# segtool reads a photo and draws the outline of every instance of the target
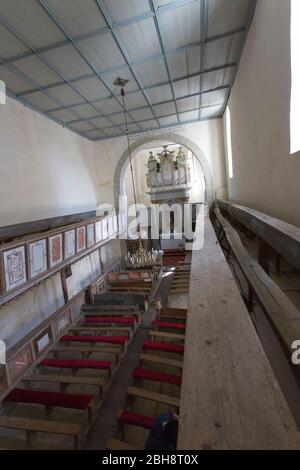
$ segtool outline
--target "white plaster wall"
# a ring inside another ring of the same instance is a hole
[[[58,309],[65,304],[61,284],[60,275],[56,274],[44,282],[32,289],[0,308],[0,338],[5,341],[7,349],[13,346]]]
[[[299,208],[300,190],[299,178],[300,172],[300,153],[290,156],[289,149],[290,78],[290,0],[258,0],[256,11],[247,40],[229,103],[231,114],[233,164],[234,178],[229,180],[229,199],[262,211],[300,227],[300,212]]]
[[[93,210],[96,208],[96,196],[93,161],[93,143],[66,129],[36,112],[29,109],[12,99],[7,98],[7,105],[0,105],[0,226],[3,226],[52,217]]]
[[[212,173],[215,189],[219,197],[226,197],[226,177],[223,126],[222,120],[211,120],[185,125],[172,129],[172,132],[190,139],[199,146],[206,158],[210,167]],[[101,141],[94,144],[94,158],[97,175],[98,202],[114,204],[113,186],[114,180],[114,172],[119,159],[127,147],[126,137],[121,137],[112,139]],[[166,130],[157,131],[157,140],[160,140],[160,136],[166,133]],[[139,136],[135,136],[130,140],[133,142],[139,139]]]

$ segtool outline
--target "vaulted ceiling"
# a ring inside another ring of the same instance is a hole
[[[97,140],[124,135],[124,124],[123,107],[119,89],[112,83],[119,76],[130,80],[126,88],[126,106],[129,112],[129,133],[137,133],[202,120],[222,117],[229,97],[257,0],[0,0],[0,79],[6,82],[8,93],[16,99],[88,139]]]

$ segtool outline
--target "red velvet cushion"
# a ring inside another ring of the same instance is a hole
[[[85,318],[85,322],[90,323],[99,323],[116,324],[131,325],[135,323],[137,317],[133,316],[112,317],[106,316],[88,316]]]
[[[150,429],[155,419],[155,418],[147,416],[137,413],[126,410],[124,410],[119,418],[119,422],[123,424],[128,424],[142,427],[148,429]]]
[[[182,323],[170,322],[157,321],[153,321],[152,323],[152,327],[153,326],[164,328],[180,329],[185,330],[186,326],[186,325]]]
[[[39,391],[35,390],[27,390],[15,388],[9,395],[3,400],[11,402],[28,403],[45,405],[52,406],[58,406],[67,408],[82,409],[87,409],[93,397],[92,395],[82,395],[65,393],[57,392]]]
[[[126,343],[126,339],[128,339],[124,336],[97,336],[87,335],[85,336],[81,335],[75,336],[77,335],[64,335],[60,340],[60,341],[67,342],[83,342],[96,343],[100,342],[101,343],[118,344],[123,345]]]
[[[113,362],[106,361],[88,360],[66,359],[44,359],[40,364],[47,367],[72,368],[91,369],[109,369]]]
[[[155,350],[169,352],[179,353],[183,353],[184,351],[184,346],[171,343],[163,342],[158,342],[149,340],[145,340],[143,344],[143,349],[147,350]]]
[[[163,373],[156,371],[141,368],[137,368],[133,371],[132,375],[134,378],[138,378],[146,380],[161,382],[168,383],[175,385],[181,385],[181,378],[180,376]]]

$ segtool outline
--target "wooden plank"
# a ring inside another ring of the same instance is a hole
[[[177,398],[157,393],[149,391],[150,390],[143,389],[136,387],[128,387],[127,390],[127,395],[132,397],[145,399],[148,400],[153,401],[178,408],[179,408],[180,404],[180,400]]]
[[[169,366],[170,366],[182,369],[183,367],[183,361],[175,360],[166,358],[159,356],[144,353],[140,355],[140,361],[147,362]]]
[[[300,228],[275,218],[269,216],[263,213],[250,208],[224,201],[218,200],[218,204],[220,208],[226,211],[233,217],[254,233],[258,235],[266,242],[290,264],[300,271]]]
[[[102,347],[98,346],[85,346],[87,347],[81,346],[62,346],[58,345],[53,348],[53,351],[70,352],[83,352],[94,353],[101,354],[99,353],[108,354],[119,354],[121,350],[120,347],[107,347],[103,345]]]
[[[45,219],[2,227],[0,227],[0,241],[8,240],[9,239],[23,237],[23,236],[47,231],[57,228],[80,222],[92,219],[96,216],[96,211],[87,212],[74,214]]]
[[[98,332],[103,331],[116,332],[116,331],[125,332],[129,335],[131,335],[132,331],[131,327],[114,326],[100,327],[97,326],[93,327],[90,326],[86,327],[82,326],[80,327],[76,327],[70,328],[69,332],[70,331],[79,332],[87,331],[91,332],[96,331],[94,332],[100,331]]]
[[[83,304],[81,307],[81,311],[86,312],[105,312],[106,314],[110,313],[110,315],[117,314],[117,315],[121,314],[125,315],[129,312],[138,312],[139,310],[138,306],[136,305],[110,305],[94,304],[88,305],[90,304]],[[119,313],[122,312],[124,313]]]
[[[106,445],[106,449],[113,450],[123,450],[131,451],[142,450],[137,447],[133,445],[117,439],[110,439]]]
[[[179,316],[186,317],[187,315],[188,310],[186,309],[175,308],[163,307],[165,308],[161,309],[160,313],[164,315],[171,315],[173,314]]]
[[[91,385],[103,388],[102,387],[105,385],[105,379],[103,378],[92,377],[74,376],[57,375],[39,374],[35,374],[33,375],[25,375],[22,379],[22,381],[27,382],[33,382],[56,383],[65,384],[72,385],[70,384],[85,385]]]
[[[81,426],[76,424],[72,424],[60,422],[54,422],[46,420],[33,419],[17,417],[5,416],[0,416],[0,427],[13,429],[26,430],[32,430],[37,432],[54,433],[65,435],[75,435],[79,436],[81,432]]]
[[[263,268],[257,261],[252,258],[243,244],[238,233],[227,220],[223,217],[217,208],[214,213],[222,226],[227,239],[239,265],[249,284],[253,290],[259,303],[269,319],[281,341],[291,357],[294,350],[290,347],[294,341],[300,338],[300,312],[273,280],[268,276]]]
[[[185,339],[185,335],[184,335],[173,333],[164,332],[160,331],[156,331],[152,330],[149,334],[150,337],[163,338],[177,340],[184,341]]]
[[[202,249],[193,252],[191,283],[187,321],[183,374],[181,394],[180,419],[178,442],[178,450],[221,449],[300,449],[299,431],[265,354],[232,274],[217,240],[209,218],[205,216],[204,231],[204,245]]]

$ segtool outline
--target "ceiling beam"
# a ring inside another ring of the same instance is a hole
[[[105,20],[107,26],[111,28],[113,37],[116,44],[132,75],[139,87],[139,91],[141,91],[156,120],[157,124],[159,124],[156,114],[152,106],[152,104],[146,92],[144,91],[143,86],[140,80],[136,74],[131,64],[130,58],[122,41],[118,31],[113,28],[113,22],[105,5],[103,0],[95,0],[101,14]]]
[[[77,43],[74,43],[71,34],[67,30],[63,23],[52,11],[44,0],[38,0],[39,3],[44,9],[48,15],[59,29],[61,30],[70,41],[80,55],[84,60],[90,67],[94,72],[109,92],[111,96],[115,98],[119,103],[123,110],[124,109],[122,100],[120,98],[104,79],[88,58],[85,53]],[[122,131],[125,132],[125,130]],[[129,115],[131,118],[130,114]],[[133,120],[135,123],[134,119]]]
[[[158,8],[157,4],[157,0],[148,0],[149,4],[150,7],[153,13],[155,14],[153,18],[155,27],[157,34],[160,46],[164,57],[164,61],[167,72],[168,78],[170,83],[172,95],[174,101],[178,122],[180,122],[179,114],[177,105],[175,92],[173,83],[173,79],[172,75],[167,56],[166,55],[166,50],[163,38],[161,25],[159,17],[157,14]]]
[[[250,1],[246,18],[247,18],[243,38],[241,45],[237,63],[237,65],[233,81],[231,88],[232,88],[233,85],[235,81],[238,69],[241,59],[246,42],[248,33],[253,19],[257,3],[257,0],[250,0]],[[227,96],[222,110],[222,115],[223,117],[228,104],[231,92],[231,89],[227,92]]]
[[[202,72],[196,72],[192,74],[188,74],[172,80],[174,84],[183,80],[187,80],[193,78],[198,77],[202,74],[206,74],[220,71],[224,69],[232,68],[237,66],[237,63],[233,62],[234,63],[228,63],[220,66],[207,69]],[[64,84],[64,81],[60,81],[46,86],[40,87],[37,89],[31,89],[15,95],[21,97],[43,89],[41,90],[47,90],[55,88]],[[92,73],[78,78],[70,79],[68,83],[76,84],[76,82],[95,77],[95,74]],[[169,84],[169,81],[163,81],[165,82],[160,82],[156,84],[143,87],[144,91],[150,90]],[[136,90],[128,91],[126,94],[128,95],[136,93],[137,89]],[[105,100],[108,98],[106,97],[97,100],[97,102],[101,100]]]

